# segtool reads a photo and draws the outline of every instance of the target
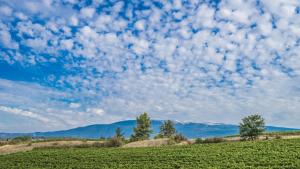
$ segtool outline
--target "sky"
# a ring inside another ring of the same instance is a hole
[[[151,0],[144,1],[136,0],[19,0],[0,0],[0,132],[18,132],[49,131],[65,129],[93,124],[114,122],[122,120],[133,119],[142,112],[148,112],[152,119],[168,119],[186,122],[204,122],[238,124],[241,118],[251,114],[260,113],[269,125],[300,128],[300,1],[296,0]]]

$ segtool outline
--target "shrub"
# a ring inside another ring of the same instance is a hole
[[[187,141],[187,138],[183,135],[180,133],[178,134],[176,134],[173,138],[176,143],[180,143],[182,141]]]
[[[0,146],[7,145],[9,143],[6,141],[0,141]]]
[[[119,147],[123,145],[124,144],[124,140],[122,138],[114,137],[112,138],[106,142],[105,143],[105,147]]]
[[[11,140],[10,142],[11,144],[15,144],[23,142],[28,142],[32,141],[32,137],[30,136],[19,136],[21,137],[16,137]]]
[[[195,140],[195,144],[202,144],[204,140],[202,138],[198,138]]]
[[[200,144],[215,143],[219,143],[227,141],[222,138],[219,138],[215,137],[213,138],[207,138],[205,139],[197,138],[195,142],[196,144]]]
[[[58,142],[55,142],[51,144],[54,146],[58,146],[59,145]]]
[[[168,139],[167,141],[167,145],[173,145],[177,143],[174,139]]]
[[[105,147],[105,142],[96,142],[92,144],[92,147]]]
[[[164,138],[163,135],[159,134],[158,134],[153,138],[156,139]]]

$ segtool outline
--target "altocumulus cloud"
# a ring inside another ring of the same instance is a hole
[[[157,0],[145,1],[109,1],[48,0],[40,1],[0,0],[0,122],[1,130],[31,131],[38,127],[42,130],[64,129],[87,124],[104,123],[133,118],[140,112],[147,111],[155,119],[171,119],[183,121],[237,123],[241,117],[259,111],[266,119],[268,124],[292,127],[299,127],[300,93],[300,58],[299,54],[300,46],[300,2],[296,0],[215,0],[161,1]],[[12,127],[27,123],[33,124],[22,128]]]

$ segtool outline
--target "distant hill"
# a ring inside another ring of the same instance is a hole
[[[132,133],[133,129],[136,125],[136,120],[128,120],[124,121],[117,122],[110,124],[98,124],[66,130],[57,131],[49,132],[21,133],[0,133],[0,138],[13,138],[19,136],[27,135],[35,137],[64,137],[85,138],[89,138],[112,137],[114,134],[117,127],[121,128],[125,136],[129,138]],[[184,135],[189,138],[196,138],[203,137],[201,138],[214,137],[219,137],[238,134],[238,125],[220,124],[196,123],[184,123],[176,122],[175,125],[176,130]],[[152,136],[156,135],[159,131],[159,128],[163,122],[162,120],[152,120],[152,128],[154,132]],[[296,130],[298,129],[269,126],[267,126],[267,131],[271,132],[272,131],[287,131]]]

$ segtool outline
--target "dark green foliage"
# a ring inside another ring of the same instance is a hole
[[[200,144],[215,143],[219,143],[227,141],[222,138],[213,137],[215,138],[213,138],[208,138],[204,139],[200,138],[197,138],[195,142],[196,144]]]
[[[262,117],[262,116],[255,114],[256,115],[251,115],[242,119],[242,121],[239,126],[240,131],[240,135],[243,141],[244,140],[254,140],[258,138],[258,136],[262,134],[265,130],[265,123],[263,118]]]
[[[122,132],[120,127],[116,128],[115,132],[115,136],[113,137],[118,138],[122,140],[125,140],[124,135]]]
[[[166,120],[168,121],[163,121],[165,122],[161,125],[160,130],[159,136],[160,136],[164,137],[169,138],[175,135],[176,131],[175,127],[174,129],[174,123],[170,120]]]
[[[205,139],[199,138],[198,137],[195,141],[195,144],[202,144],[204,140]]]
[[[173,137],[172,137],[176,143],[180,143],[182,141],[187,141],[187,138],[183,135],[180,133],[177,134]]]
[[[204,144],[181,146],[172,146],[145,148],[80,148],[58,149],[40,149],[27,152],[4,155],[0,155],[0,169],[29,169],[33,168],[54,169],[74,168],[87,169],[91,168],[94,169],[171,169],[175,168],[190,169],[253,169],[300,169],[300,139],[291,139],[287,140],[281,139],[275,140],[248,142],[228,142],[217,144]]]
[[[119,137],[114,137],[112,138],[105,143],[105,147],[119,147],[123,145],[124,145],[124,139],[123,139]]]
[[[28,142],[32,141],[32,137],[30,136],[22,136],[14,138],[10,141],[10,144],[15,144],[24,142]]]
[[[163,135],[159,134],[158,134],[153,138],[156,139],[164,138]]]
[[[145,112],[140,115],[140,116],[136,118],[137,124],[137,125],[134,129],[134,134],[132,135],[130,140],[132,141],[136,141],[149,139],[151,132],[152,134],[151,126],[151,122],[150,118],[146,112]]]

